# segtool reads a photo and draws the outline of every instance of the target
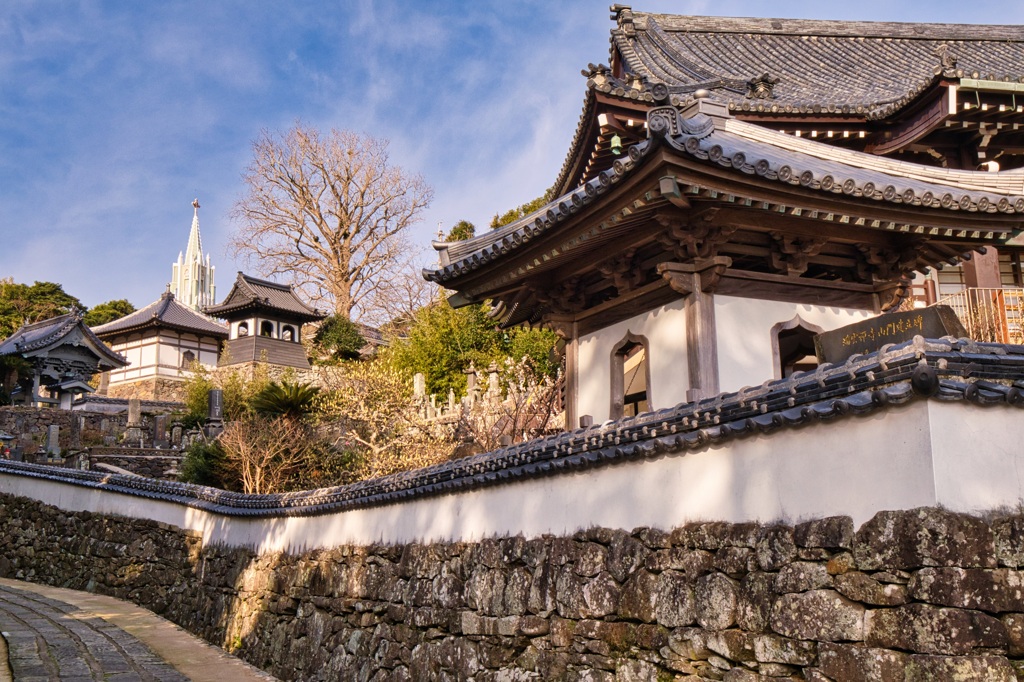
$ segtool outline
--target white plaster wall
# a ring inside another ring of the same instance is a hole
[[[680,300],[651,311],[643,313],[590,334],[580,335],[578,356],[579,376],[577,415],[590,415],[599,423],[608,419],[610,414],[611,366],[612,349],[630,333],[648,338],[651,385],[649,389],[649,403],[654,410],[670,407],[685,401],[689,383],[686,354],[684,301]]]
[[[731,392],[747,386],[758,385],[774,377],[774,359],[772,350],[771,329],[776,324],[789,321],[798,315],[806,322],[816,325],[827,331],[875,316],[873,312],[862,310],[715,295],[715,313],[720,391]]]
[[[982,408],[964,402],[946,403],[931,400],[895,407],[864,417],[850,417],[726,442],[704,451],[664,457],[387,506],[314,517],[250,520],[229,518],[174,504],[0,473],[0,491],[30,497],[72,511],[91,511],[151,519],[202,532],[205,542],[249,547],[262,551],[293,551],[351,543],[469,540],[505,535],[569,534],[594,525],[629,530],[643,525],[667,530],[697,520],[790,522],[833,515],[849,515],[858,526],[880,511],[939,505],[955,510],[976,512],[1019,505],[1024,499],[1024,450],[1017,445],[1024,440],[1024,421],[1015,407]]]

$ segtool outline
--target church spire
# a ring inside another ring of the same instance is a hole
[[[197,197],[192,203],[194,211],[187,247],[183,256],[179,254],[178,261],[172,265],[172,280],[170,289],[178,301],[198,311],[204,307],[215,304],[214,267],[210,265],[209,255],[204,259],[198,218],[199,202]]]

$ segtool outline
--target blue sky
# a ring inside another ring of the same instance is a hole
[[[392,161],[421,174],[435,189],[435,201],[411,237],[426,249],[438,228],[465,218],[484,227],[493,215],[538,196],[553,182],[562,164],[581,111],[585,81],[579,69],[608,59],[609,0],[417,2],[238,1],[84,2],[5,0],[0,7],[0,275],[20,282],[55,281],[89,306],[121,297],[140,307],[158,298],[170,278],[171,264],[186,245],[194,197],[199,196],[203,243],[217,268],[218,295],[224,296],[241,264],[231,260],[224,248],[233,227],[228,213],[242,191],[241,175],[251,156],[250,144],[262,129],[285,130],[298,119],[322,128],[346,128],[391,140]],[[634,9],[682,14],[972,23],[1024,23],[1024,2],[859,2],[855,3],[637,0]]]

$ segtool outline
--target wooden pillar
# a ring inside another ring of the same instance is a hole
[[[719,393],[719,374],[713,292],[722,274],[731,263],[731,259],[722,256],[696,260],[690,263],[662,263],[657,266],[658,271],[674,290],[686,296],[685,308],[687,361],[690,387],[686,394],[689,402],[713,396]]]
[[[999,269],[999,259],[997,249],[987,246],[985,255],[974,251],[971,260],[963,262],[964,283],[967,288],[1001,288],[1002,284]]]
[[[573,430],[579,427],[577,421],[579,416],[578,411],[579,364],[578,355],[578,326],[576,321],[560,316],[546,319],[545,324],[560,338],[565,341],[565,374],[564,378],[565,386],[565,430]]]

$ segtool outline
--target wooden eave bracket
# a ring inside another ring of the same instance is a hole
[[[675,177],[671,176],[666,176],[659,179],[659,188],[661,195],[667,199],[670,203],[679,208],[687,209],[691,208],[690,202],[682,193]]]
[[[669,262],[659,263],[656,267],[658,274],[667,281],[671,288],[684,296],[698,292],[712,292],[717,286],[723,274],[732,264],[732,260],[724,255],[711,258],[695,260],[689,263]]]

